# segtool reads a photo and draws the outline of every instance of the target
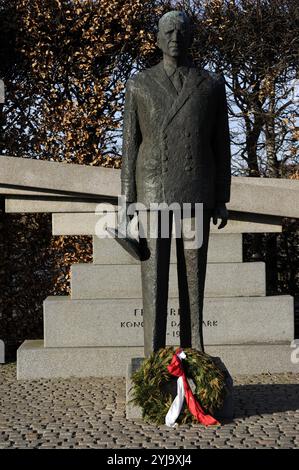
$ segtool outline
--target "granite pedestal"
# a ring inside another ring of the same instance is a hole
[[[28,340],[18,349],[18,379],[24,379],[82,376],[125,376],[127,365],[133,357],[143,357],[143,327],[140,264],[119,248],[118,243],[112,239],[99,239],[94,235],[93,244],[93,263],[73,265],[71,271],[71,296],[48,297],[44,303],[44,340]],[[260,262],[242,263],[242,228],[238,233],[211,233],[210,237],[204,309],[204,335],[207,353],[221,358],[232,375],[266,372],[278,372],[293,371],[299,368],[291,362],[291,343],[294,338],[294,315],[293,298],[289,296],[266,296],[265,264]],[[173,242],[171,257],[168,311],[167,345],[177,345],[179,332],[179,317],[176,266],[176,255]]]

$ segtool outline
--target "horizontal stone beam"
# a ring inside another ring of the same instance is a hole
[[[63,194],[70,196],[86,195],[88,197],[116,198],[121,193],[120,170],[110,168],[98,167],[87,165],[69,164],[61,162],[40,161],[34,159],[0,156],[0,185],[2,194],[9,190],[11,195],[14,188],[19,196],[21,188],[27,191],[43,191]],[[299,180],[237,177],[232,177],[231,199],[228,205],[228,210],[240,212],[263,214],[284,217],[299,218]]]
[[[114,197],[120,194],[120,171],[112,168],[96,167],[89,165],[84,165],[72,164],[61,162],[41,161],[37,159],[0,156],[0,184],[11,187],[15,186],[19,187],[21,186],[27,189],[34,188],[38,190],[57,191],[64,193],[75,193],[92,195]]]
[[[102,214],[84,213],[54,213],[52,216],[52,231],[53,235],[95,235],[97,225],[103,216]],[[278,232],[282,231],[281,225],[271,224],[271,220],[267,223],[258,223],[247,221],[229,220],[227,226],[220,230],[211,222],[211,233],[255,233]],[[116,221],[111,221],[111,227],[116,226]]]
[[[231,192],[231,201],[227,206],[229,210],[243,212],[264,214],[294,218],[299,218],[299,181],[295,180],[274,179],[270,182],[263,183],[266,178],[254,178],[254,180],[260,180],[259,182],[255,181],[249,183],[247,178],[244,183],[242,177],[235,177],[233,181]]]
[[[69,193],[64,193],[57,191],[43,190],[39,190],[35,188],[26,188],[22,186],[18,187],[19,186],[9,186],[0,184],[0,195],[12,197],[32,197],[33,199],[37,196],[40,196],[42,200],[42,198],[51,198],[54,196],[61,198],[61,199],[70,197]],[[88,195],[85,197],[89,197]],[[1,163],[1,156],[0,161]],[[77,196],[72,196],[75,197]]]
[[[98,204],[103,202],[102,198],[97,199],[74,197],[72,198],[66,196],[62,197],[57,196],[45,197],[40,196],[28,197],[23,196],[19,197],[13,196],[5,196],[5,213],[58,213],[95,212]]]
[[[106,199],[100,197],[96,198],[73,196],[75,197],[62,196],[58,195],[54,196],[28,196],[6,195],[5,200],[5,211],[8,213],[79,213],[77,212],[92,213],[99,212],[98,205],[108,203],[114,206],[115,210],[117,210],[117,199],[112,200]],[[282,224],[282,217],[254,213],[231,211],[230,209],[229,214],[229,219],[268,225],[275,225],[278,227]],[[272,231],[271,226],[269,231]],[[278,228],[278,231],[282,230]]]

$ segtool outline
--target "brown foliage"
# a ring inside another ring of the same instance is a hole
[[[111,157],[120,157],[118,139],[120,132],[124,85],[133,68],[143,61],[151,60],[155,47],[155,36],[152,28],[161,9],[153,0],[140,1],[106,0],[85,1],[79,0],[14,0],[16,16],[16,43],[18,52],[22,55],[27,74],[26,83],[16,80],[16,84],[8,83],[8,101],[14,102],[14,107],[22,107],[23,111],[18,117],[19,132],[24,133],[25,128],[29,126],[30,139],[25,147],[25,153],[37,158],[97,165],[119,166],[120,159],[111,160]],[[16,125],[8,127],[7,142],[16,134]],[[12,113],[8,117],[8,122],[13,120]]]

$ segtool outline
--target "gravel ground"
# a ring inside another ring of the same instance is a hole
[[[235,412],[233,421],[223,423],[221,427],[206,428],[200,425],[186,425],[173,429],[162,426],[157,427],[138,421],[128,421],[125,417],[125,380],[120,378],[48,379],[29,381],[16,381],[16,363],[0,365],[0,448],[133,448],[168,449],[215,448],[299,448],[299,374],[265,374],[254,376],[234,376],[234,390]]]

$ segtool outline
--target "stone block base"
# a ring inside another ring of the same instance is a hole
[[[111,299],[142,298],[142,290],[141,269],[139,265],[130,264],[128,265],[99,265],[88,263],[79,263],[71,265],[71,299]],[[207,272],[205,286],[205,298],[212,297],[231,297],[242,296],[240,297],[262,296],[266,296],[265,269],[265,262],[259,262],[229,263],[211,263],[207,265]],[[178,285],[177,266],[171,263],[169,271],[169,298],[174,297],[178,297]]]
[[[143,347],[107,347],[109,348],[98,347],[45,348],[43,340],[26,340],[20,347],[17,352],[17,379],[57,378],[82,377],[125,377],[127,365],[132,357],[142,356],[143,352]]]
[[[68,296],[50,296],[44,302],[44,347],[142,347],[144,343],[143,322],[143,317],[142,313],[143,305],[142,299],[93,299],[75,300]],[[250,344],[258,344],[291,342],[294,337],[294,313],[293,297],[286,295],[282,296],[254,297],[237,297],[205,298],[203,332],[205,345]],[[179,303],[178,298],[168,298],[167,345],[176,345],[178,341],[180,316],[178,311]]]
[[[103,377],[107,376],[120,377],[125,377],[128,364],[135,357],[143,357],[143,347],[77,347],[61,348],[57,347],[45,348],[42,340],[26,340],[17,351],[17,379],[24,379],[83,377]],[[299,372],[299,366],[291,361],[292,348],[290,344],[248,344],[246,345],[223,345],[207,346],[206,352],[213,356],[220,356],[232,375],[239,374],[251,374],[289,372]]]

